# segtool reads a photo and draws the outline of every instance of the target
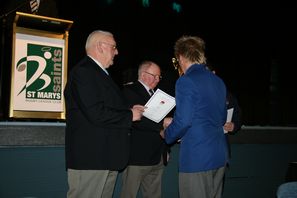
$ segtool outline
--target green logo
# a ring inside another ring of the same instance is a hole
[[[40,45],[32,44],[28,43],[27,48],[27,56],[20,59],[17,63],[16,68],[16,72],[24,72],[25,77],[26,81],[24,84],[23,88],[19,91],[18,95],[25,91],[25,95],[27,99],[41,99],[60,100],[62,95],[62,63],[63,57],[62,48]]]

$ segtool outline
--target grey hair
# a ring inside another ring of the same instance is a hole
[[[152,64],[157,64],[152,61],[144,60],[146,61],[141,62],[138,69],[138,77],[140,77],[142,72],[146,71]]]
[[[100,30],[96,30],[92,32],[91,32],[87,38],[85,46],[85,50],[88,51],[95,42],[96,44],[97,39],[98,41],[98,36],[102,35],[105,36],[109,36],[113,37],[113,34],[111,32]]]

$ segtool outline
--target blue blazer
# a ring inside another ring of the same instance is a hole
[[[216,169],[225,166],[227,159],[227,147],[223,127],[226,120],[226,88],[224,82],[216,75],[209,70],[205,69],[205,65],[199,64],[194,64],[187,70],[185,74],[178,79],[176,83],[175,93],[176,101],[176,108],[173,120],[165,132],[165,139],[168,144],[174,143],[176,140],[180,139],[179,171],[189,173]]]

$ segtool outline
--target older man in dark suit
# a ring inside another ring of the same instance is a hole
[[[109,32],[97,30],[91,33],[87,39],[85,47],[87,55],[72,69],[64,92],[66,104],[66,135],[65,140],[66,166],[68,173],[68,179],[69,189],[67,195],[68,198],[97,197],[112,197],[118,171],[125,168],[128,162],[129,154],[129,146],[130,130],[132,125],[132,121],[140,120],[144,107],[140,105],[136,105],[130,108],[126,104],[121,91],[108,74],[107,68],[113,65],[113,59],[118,53],[114,36]]]
[[[157,123],[144,117],[143,117],[141,121],[135,122],[133,125],[131,136],[131,152],[129,161],[129,165],[124,171],[122,175],[123,183],[121,194],[121,198],[135,198],[140,187],[142,193],[142,197],[159,198],[161,197],[161,192],[162,176],[164,168],[164,162],[166,162],[167,146],[160,135],[160,132],[163,127],[163,121]],[[140,64],[138,71],[138,80],[132,84],[126,85],[123,90],[125,96],[132,107],[135,104],[140,104],[144,105],[149,100],[161,78],[161,71],[159,66],[155,63],[151,61],[145,61]],[[163,155],[165,155],[164,160]]]

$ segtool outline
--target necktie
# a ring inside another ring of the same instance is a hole
[[[149,92],[151,96],[155,93],[154,92],[152,89],[149,89]]]
[[[36,14],[38,10],[38,4],[37,0],[31,0],[30,2],[31,12],[34,14]]]

